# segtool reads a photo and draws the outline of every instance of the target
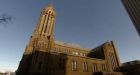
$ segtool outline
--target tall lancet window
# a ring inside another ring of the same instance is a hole
[[[49,10],[48,16],[46,20],[47,20],[45,24],[46,25],[45,28],[44,33],[46,33],[48,25],[50,25],[47,23],[51,20],[50,19],[51,12]]]
[[[45,20],[47,16],[46,15],[42,15],[45,17],[41,20],[43,20],[43,23],[41,29],[41,34],[43,31]]]
[[[75,71],[77,70],[77,61],[73,60],[72,63],[72,70]]]

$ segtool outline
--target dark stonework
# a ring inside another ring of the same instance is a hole
[[[67,55],[63,54],[53,53],[43,52],[37,51],[32,54],[30,55],[24,55],[20,63],[20,65],[16,73],[16,75],[65,75],[66,69]]]
[[[29,70],[30,70],[30,66],[32,61],[32,54],[30,55],[23,55],[22,59],[21,59],[17,72],[16,70],[16,75],[24,75],[28,74]]]
[[[136,61],[132,61],[124,63],[123,64],[119,69],[121,72],[125,73],[125,75],[140,75],[140,60],[134,60]]]

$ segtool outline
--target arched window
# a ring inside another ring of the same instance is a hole
[[[97,70],[97,64],[94,63],[93,66],[93,72],[96,72]]]
[[[72,69],[73,71],[77,71],[77,61],[73,60],[72,63]]]
[[[87,62],[84,62],[83,65],[83,70],[84,72],[88,72],[88,66]]]

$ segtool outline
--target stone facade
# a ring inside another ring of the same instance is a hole
[[[55,25],[56,13],[54,10],[53,6],[50,4],[46,9],[45,7],[41,13],[40,19],[38,24],[30,39],[29,43],[26,48],[22,58],[19,65],[16,75],[94,75],[94,73],[100,75],[122,75],[122,73],[118,72],[117,68],[120,66],[120,63],[118,55],[117,50],[113,41],[107,42],[93,49],[83,48],[78,45],[56,41],[54,38],[54,29]]]

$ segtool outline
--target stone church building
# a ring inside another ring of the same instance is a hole
[[[113,41],[106,42],[103,44],[93,49],[83,48],[79,46],[73,44],[56,41],[55,38],[54,34],[56,17],[56,13],[53,6],[50,3],[50,5],[42,10],[39,21],[36,28],[30,38],[29,44],[27,46],[24,53],[19,65],[17,72],[16,70],[16,75],[122,75],[122,73],[120,72],[118,72],[118,68],[120,65],[120,61],[118,55],[117,49]]]

